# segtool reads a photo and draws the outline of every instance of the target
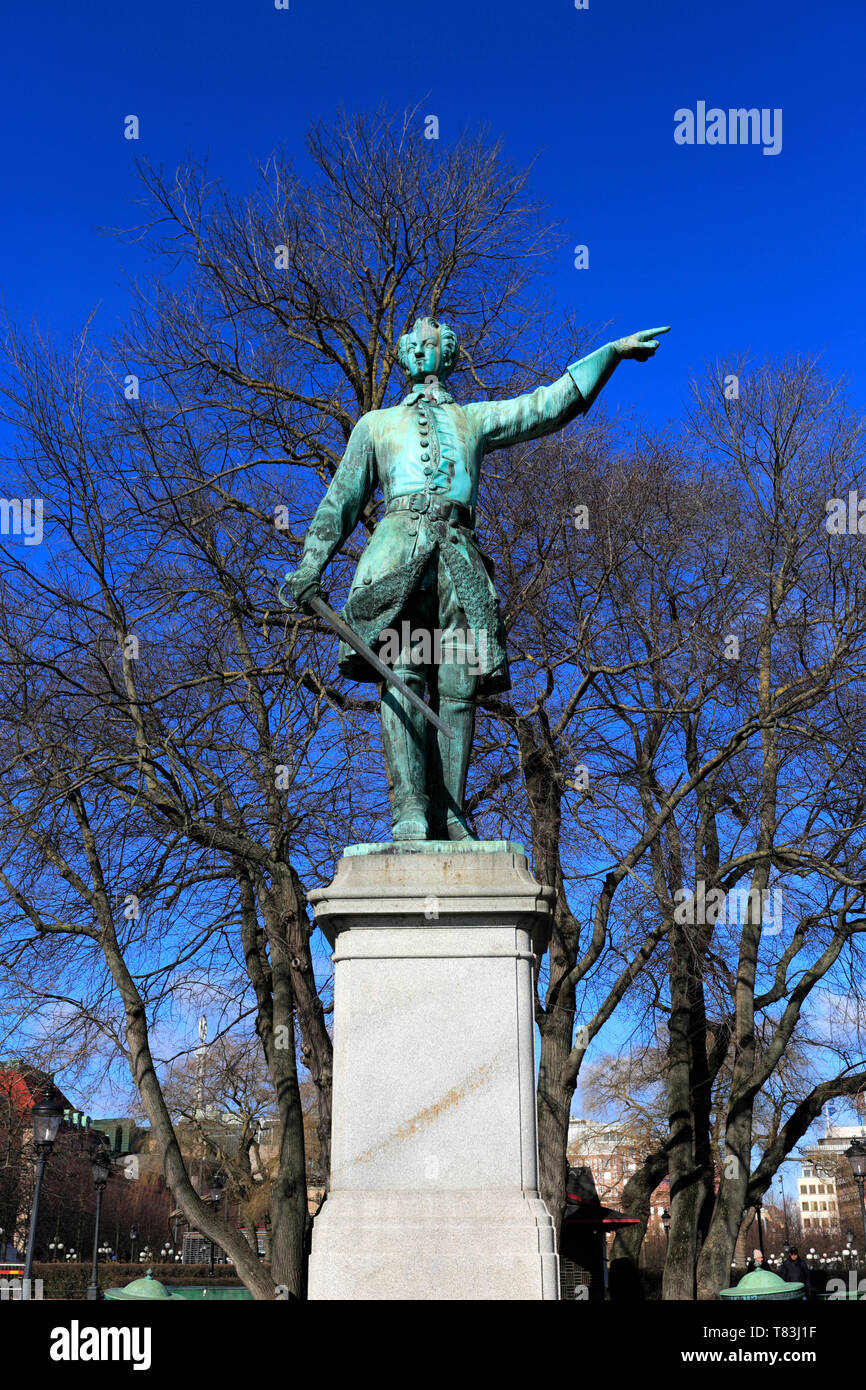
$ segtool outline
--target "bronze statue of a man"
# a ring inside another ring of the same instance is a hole
[[[588,410],[621,359],[648,360],[665,328],[641,332],[608,344],[574,364],[554,383],[508,401],[482,401],[459,406],[442,385],[459,358],[457,338],[447,324],[423,317],[399,342],[399,359],[412,383],[411,391],[398,406],[367,412],[354,427],[344,456],[308,530],[299,567],[286,576],[285,585],[301,608],[319,594],[322,571],[353,531],[377,483],[382,489],[386,510],[359,562],[342,616],[353,632],[380,656],[419,698],[428,690],[430,705],[455,736],[431,728],[418,705],[390,685],[381,692],[381,726],[389,779],[394,841],[474,838],[463,806],[478,696],[510,688],[505,636],[493,582],[493,564],[480,547],[475,529],[475,510],[482,460],[490,451],[554,432]],[[346,677],[358,681],[379,679],[364,658],[341,641],[338,666]]]

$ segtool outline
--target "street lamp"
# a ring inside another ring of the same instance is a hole
[[[864,1240],[866,1240],[866,1199],[864,1199],[864,1182],[866,1182],[866,1146],[861,1139],[855,1139],[845,1153],[850,1165],[853,1176],[858,1189],[864,1233]]]
[[[783,1247],[786,1258],[789,1250],[790,1236],[788,1217],[787,1198],[785,1192],[782,1173],[778,1172],[778,1180],[785,1226],[785,1241]]]
[[[665,1233],[666,1241],[669,1241],[671,1221],[671,1215],[669,1209],[663,1209],[661,1215],[661,1223]]]
[[[112,1172],[112,1164],[110,1152],[104,1144],[98,1143],[94,1146],[91,1156],[92,1171],[95,1193],[95,1221],[91,1279],[86,1296],[87,1301],[99,1301],[100,1295],[98,1280],[99,1234],[103,1194]]]
[[[225,1184],[225,1178],[216,1171],[211,1177],[209,1183],[209,1199],[215,1216]],[[210,1239],[210,1263],[209,1272],[212,1277],[215,1272],[214,1263],[215,1251],[214,1240]]]
[[[180,1224],[183,1219],[183,1213],[176,1207],[169,1215],[168,1220],[170,1237],[171,1235],[173,1245],[176,1250],[180,1250],[179,1230]]]
[[[43,1088],[39,1101],[32,1108],[33,1143],[37,1158],[36,1174],[27,1249],[23,1276],[25,1288],[29,1288],[34,1257],[39,1200],[46,1162],[53,1149],[63,1117],[63,1108],[55,1098],[53,1087],[47,1084]]]
[[[765,1257],[764,1244],[764,1238],[762,1214],[762,1199],[760,1196],[755,1199],[754,1207],[757,1219],[759,1240],[759,1245],[763,1262]]]
[[[138,1234],[135,1225],[131,1225],[129,1232],[130,1248],[130,1262],[134,1262],[135,1258],[135,1242]]]

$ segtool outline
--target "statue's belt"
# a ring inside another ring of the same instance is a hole
[[[452,521],[469,530],[474,528],[474,509],[448,499],[438,502],[430,495],[423,492],[390,499],[386,506],[386,514],[402,510],[406,510],[416,514],[428,514],[429,519]]]

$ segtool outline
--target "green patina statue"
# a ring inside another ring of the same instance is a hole
[[[362,639],[404,683],[402,691],[383,683],[380,723],[389,778],[394,841],[475,838],[465,813],[464,801],[477,696],[510,688],[504,629],[493,584],[493,562],[481,551],[475,529],[475,509],[482,459],[490,451],[557,431],[589,408],[622,359],[648,360],[668,327],[644,331],[606,345],[567,368],[557,382],[511,400],[457,404],[442,385],[459,357],[456,335],[446,324],[424,317],[399,342],[399,358],[413,385],[401,405],[364,414],[351,433],[346,452],[307,532],[300,565],[283,581],[297,604],[308,612],[320,599],[321,573],[351,534],[378,482],[384,495],[385,511],[360,559],[343,613],[342,635]],[[380,679],[354,643],[342,640],[338,664],[344,676],[357,681]],[[433,728],[420,701],[426,689],[442,724]]]

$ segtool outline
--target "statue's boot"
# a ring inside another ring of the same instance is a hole
[[[428,835],[428,811],[429,799],[425,792],[426,772],[426,720],[420,712],[413,708],[403,695],[392,687],[383,688],[381,703],[381,726],[385,758],[389,776],[394,841],[426,840]],[[404,669],[396,671],[415,694],[422,697],[426,678],[418,670]]]

